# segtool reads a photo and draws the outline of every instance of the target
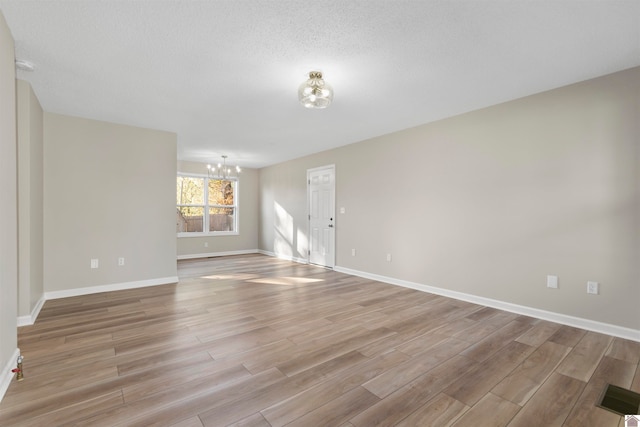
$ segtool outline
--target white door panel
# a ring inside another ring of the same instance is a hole
[[[309,234],[310,238],[309,253],[309,262],[315,264],[333,268],[335,262],[334,249],[335,241],[335,170],[333,166],[308,171],[309,217]]]

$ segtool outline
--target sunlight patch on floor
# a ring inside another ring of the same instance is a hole
[[[201,278],[213,280],[246,280],[253,279],[260,276],[255,274],[218,274],[214,275],[201,276]]]
[[[264,278],[260,279],[248,280],[248,282],[265,284],[284,285],[294,285],[305,284],[324,281],[323,279],[316,279],[300,277],[277,277],[275,278]]]

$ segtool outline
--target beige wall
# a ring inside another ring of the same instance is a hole
[[[258,237],[258,170],[244,168],[239,177],[239,198],[238,207],[239,211],[238,224],[239,235],[191,237],[177,237],[177,252],[179,258],[186,258],[238,252],[256,251],[258,247],[257,241]],[[179,172],[206,175],[206,164],[194,162],[178,161],[177,167]]]
[[[331,150],[324,152],[265,168],[259,170],[259,206],[260,212],[259,249],[286,258],[301,261],[307,260],[308,243],[307,179],[307,170],[312,168],[336,164],[336,178],[341,180],[341,173],[342,163],[339,150]],[[342,237],[342,230],[336,228],[336,240]],[[340,192],[341,182],[336,182],[336,193]],[[341,218],[335,218],[337,227]],[[336,214],[338,209],[340,205],[336,204]],[[362,218],[365,222],[368,218]]]
[[[98,286],[165,281],[176,276],[175,200],[176,152],[176,134],[103,122],[45,112],[44,119],[44,285],[45,293]],[[99,258],[99,269],[90,269],[91,258]],[[125,266],[118,266],[118,257],[125,257]]]
[[[0,12],[0,343],[0,399],[2,398],[12,376],[10,371],[15,365],[15,359],[17,347],[17,294],[18,272],[17,225],[17,182],[16,121],[14,46],[12,36],[2,13]]]
[[[345,214],[336,214],[336,263],[339,267],[445,289],[590,320],[640,330],[637,302],[640,298],[640,199],[638,107],[640,80],[640,67],[314,155],[260,170],[260,249],[306,259],[306,169],[329,164],[336,164],[336,208],[345,207]],[[586,295],[587,280],[600,282],[600,295]],[[560,289],[546,289],[546,275],[559,275]],[[386,253],[391,253],[393,262],[385,262]],[[357,256],[351,257],[351,248],[356,249]]]
[[[43,281],[43,111],[38,100],[29,83],[22,80],[17,80],[17,105],[18,169],[19,264],[18,309],[18,316],[30,316],[32,312],[44,294]]]

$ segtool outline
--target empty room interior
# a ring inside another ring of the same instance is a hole
[[[477,1],[139,0],[0,0],[0,425],[7,426],[493,426],[571,426],[626,427],[640,421],[640,4],[637,0]]]

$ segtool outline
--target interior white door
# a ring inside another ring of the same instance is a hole
[[[328,166],[320,168],[307,170],[308,184],[309,218],[309,262],[315,264],[327,267],[333,268],[335,263],[335,166]]]

